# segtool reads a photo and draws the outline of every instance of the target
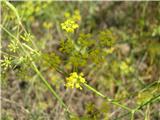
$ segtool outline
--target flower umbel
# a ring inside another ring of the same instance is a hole
[[[79,10],[75,10],[74,13],[75,14],[71,17],[76,21],[80,21],[81,19],[80,11]]]
[[[1,60],[1,67],[5,68],[3,69],[6,70],[10,67],[11,67],[11,58],[12,57],[4,56],[4,60]]]
[[[80,11],[79,10],[75,10],[73,15],[72,15],[68,12],[66,12],[64,16],[68,19],[64,22],[62,23],[61,24],[62,29],[68,32],[73,33],[75,29],[79,27],[80,26],[76,23],[81,20]]]
[[[80,73],[78,76],[77,72],[72,72],[74,73],[71,73],[69,77],[66,78],[66,82],[65,86],[68,88],[73,88],[71,89],[75,88],[79,88],[81,91],[82,89],[81,85],[80,87],[81,82],[82,84],[86,82],[85,78],[83,78],[83,73]]]
[[[122,73],[123,74],[127,75],[128,74],[134,72],[134,70],[133,66],[128,65],[127,62],[124,61],[120,63],[120,69]]]
[[[18,43],[12,40],[10,44],[8,46],[10,51],[12,52],[16,52],[19,47],[18,48]]]
[[[63,23],[61,23],[62,30],[63,28],[65,31],[73,33],[75,29],[79,27],[79,26],[74,20],[70,19],[67,20]]]

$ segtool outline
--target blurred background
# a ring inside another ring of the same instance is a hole
[[[89,84],[105,95],[118,101],[132,108],[136,107],[156,95],[159,95],[160,91],[160,84],[159,86],[160,77],[160,2],[118,2],[100,1],[88,2],[79,1],[49,2],[45,1],[41,2],[37,1],[27,2],[14,2],[10,2],[15,6],[25,28],[31,35],[30,36],[36,45],[38,50],[44,53],[50,53],[54,52],[60,56],[64,57],[59,51],[60,40],[65,39],[65,34],[61,28],[60,24],[66,20],[65,15],[69,13],[73,14],[75,10],[79,10],[81,16],[80,27],[75,32],[72,38],[77,39],[80,33],[90,34],[93,35],[93,39],[99,35],[100,31],[108,30],[115,36],[114,52],[106,57],[105,61],[96,63],[96,64],[83,65],[79,67],[79,71],[82,71],[85,75],[88,84]],[[67,118],[65,113],[57,101],[43,84],[35,72],[30,68],[27,62],[16,67],[12,67],[1,73],[1,102],[2,106],[1,113],[1,120],[66,120]],[[129,120],[130,117],[125,110],[111,104],[107,103],[102,99],[86,89],[81,90],[75,89],[66,89],[64,85],[64,77],[55,70],[54,67],[48,65],[40,60],[36,60],[37,62],[38,68],[56,91],[63,99],[73,114],[72,120]],[[2,14],[1,25],[10,31],[14,35],[25,33],[17,25],[16,15],[13,12],[7,5],[1,2],[1,8]],[[143,107],[135,116],[135,120],[142,120],[146,117],[146,120],[160,120],[160,100]],[[7,47],[11,38],[7,33],[2,30],[2,56],[6,54],[17,55],[17,53],[12,53],[8,51]],[[60,61],[61,66],[67,73],[71,72],[70,66],[62,61]],[[50,62],[59,61],[56,59],[49,59]],[[99,58],[97,56],[93,56],[93,61]]]

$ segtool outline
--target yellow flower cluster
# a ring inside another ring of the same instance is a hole
[[[0,60],[1,64],[1,67],[5,68],[3,69],[6,70],[10,67],[11,67],[11,62],[12,64],[11,57],[5,56],[4,55],[4,60]]]
[[[44,22],[43,25],[44,28],[48,29],[52,28],[53,24],[52,22]]]
[[[63,23],[61,23],[62,30],[63,28],[65,31],[73,33],[75,29],[79,27],[80,26],[76,23],[75,22],[74,20],[70,19],[67,20]]]
[[[127,63],[123,61],[124,62],[121,62],[120,66],[120,70],[121,70],[123,74],[128,74],[134,72],[134,71],[133,67],[128,65]]]
[[[13,39],[10,44],[8,46],[10,51],[15,53],[19,47],[18,46],[18,42],[16,40],[16,43]]]
[[[73,88],[71,89],[76,88],[80,88],[78,89],[82,90],[82,87],[80,85],[81,83],[85,83],[86,81],[84,77],[83,79],[83,73],[80,73],[80,75],[77,74],[77,72],[73,72],[73,74],[72,72],[68,78],[66,78],[66,82],[65,86],[68,88]]]
[[[80,21],[81,19],[80,13],[79,10],[75,10],[74,13],[75,14],[71,17],[76,21]]]
[[[74,13],[75,14],[71,16],[70,13],[66,12],[65,15],[65,16],[67,19],[65,22],[61,23],[61,25],[62,29],[68,32],[69,32],[73,33],[75,29],[76,29],[80,26],[75,22],[77,22],[81,20],[80,12],[77,10],[75,10]]]
[[[75,21],[80,21],[81,19],[80,11],[79,10],[75,10],[73,15],[71,16],[72,15],[68,12],[64,12],[66,13],[64,14],[65,18],[69,19],[70,18],[74,20]]]

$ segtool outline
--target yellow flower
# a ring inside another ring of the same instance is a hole
[[[123,74],[128,74],[134,72],[134,71],[133,67],[128,65],[126,61],[125,63],[124,61],[120,63],[120,70],[121,70]]]
[[[61,23],[62,30],[63,28],[65,31],[73,33],[75,29],[79,27],[80,26],[76,23],[75,22],[74,20],[70,19],[67,20],[63,23]]]
[[[49,29],[54,25],[50,22],[44,22],[43,25],[44,28]]]
[[[69,12],[67,12],[63,15],[67,18],[69,18],[71,16]]]
[[[80,88],[78,89],[82,90],[82,88],[80,84],[82,84],[86,82],[85,78],[83,78],[83,73],[80,73],[78,76],[77,72],[72,72],[74,73],[71,73],[69,77],[66,78],[66,82],[65,86],[68,88],[73,88],[71,89],[76,88]]]
[[[17,42],[13,40],[12,40],[10,44],[8,46],[10,51],[15,53],[19,47],[18,46],[18,42]]]
[[[109,54],[114,53],[112,52],[116,49],[113,47],[110,48],[106,50],[106,54]]]
[[[81,20],[81,18],[79,10],[75,10],[73,15],[72,15],[68,12],[67,11],[64,15],[67,19],[65,22],[61,23],[61,25],[62,29],[68,32],[69,32],[73,33],[75,29],[76,29],[80,26],[75,22],[77,22]]]
[[[5,68],[3,69],[6,70],[10,67],[11,67],[11,63],[12,63],[11,57],[5,56],[4,55],[4,60],[0,60],[1,64],[1,67]]]
[[[75,10],[74,13],[75,14],[71,17],[76,21],[80,21],[81,19],[80,13],[79,10]]]

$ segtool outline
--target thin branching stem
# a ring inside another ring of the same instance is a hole
[[[98,95],[99,96],[100,96],[105,99],[109,102],[124,109],[129,111],[132,112],[132,111],[133,110],[128,107],[124,105],[123,105],[116,101],[107,97],[95,89],[89,85],[85,83],[84,82],[84,86],[88,89],[92,91]]]
[[[46,79],[45,79],[41,73],[37,68],[36,64],[32,61],[32,65],[34,70],[39,76],[42,80],[43,82],[49,90],[53,95],[54,96],[56,97],[59,102],[62,106],[63,108],[64,106],[65,110],[69,111],[67,108],[67,107],[63,101],[59,96],[53,89]],[[1,28],[13,38],[18,41],[18,42],[22,49],[26,54],[30,59],[31,57],[28,52],[29,51],[26,51],[22,43],[11,33],[5,28],[2,26],[0,26]],[[26,45],[25,46],[26,48]]]

